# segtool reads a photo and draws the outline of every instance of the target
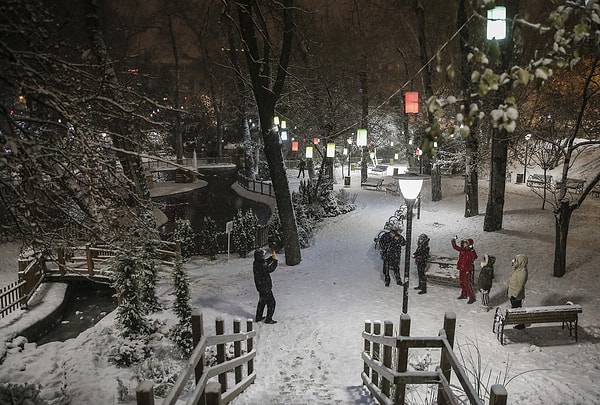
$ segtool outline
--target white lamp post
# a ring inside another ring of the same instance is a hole
[[[403,286],[403,291],[402,312],[407,314],[408,308],[408,294],[411,257],[412,220],[413,210],[415,202],[419,195],[423,184],[424,176],[412,174],[402,174],[404,175],[393,176],[398,178],[399,186],[401,192],[405,200],[407,207],[406,238],[405,255],[405,264]]]
[[[525,135],[526,144],[525,155],[524,163],[523,176],[523,180],[525,184],[527,182],[526,173],[528,161],[528,150],[529,140],[531,139],[532,135],[531,133]]]

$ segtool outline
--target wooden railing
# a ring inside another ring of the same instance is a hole
[[[259,193],[264,195],[268,195],[275,198],[275,191],[273,186],[271,183],[255,180],[250,179],[244,176],[240,173],[238,173],[238,180],[239,184],[247,190],[253,192]]]
[[[18,280],[0,289],[0,318],[9,314],[18,308],[26,308],[32,295],[47,276],[63,276],[70,275],[91,277],[98,276],[107,276],[108,272],[102,269],[102,265],[119,252],[108,245],[95,245],[88,244],[81,248],[58,248],[56,257],[42,257],[38,259],[34,257],[24,260],[19,260]],[[168,265],[174,265],[175,257],[182,252],[180,242],[160,241],[160,247],[154,250],[161,259],[162,263]],[[55,267],[46,265],[48,263],[56,263]]]
[[[383,322],[383,332],[381,322],[366,321],[364,331],[362,335],[364,339],[364,349],[362,355],[364,366],[361,376],[364,384],[380,404],[404,404],[406,399],[406,384],[437,384],[437,404],[452,404],[465,403],[459,401],[450,384],[452,371],[454,372],[470,405],[484,405],[477,392],[469,380],[467,374],[453,351],[453,347],[456,322],[456,315],[450,311],[444,315],[444,326],[437,337],[410,337],[410,316],[406,314],[401,314],[399,336],[393,336],[393,323],[389,321]],[[409,349],[415,348],[437,348],[441,350],[440,363],[435,371],[420,371],[408,370]],[[490,387],[489,405],[505,405],[507,401],[507,391],[503,385],[495,384]]]
[[[172,405],[178,402],[179,396],[194,372],[196,386],[194,390],[187,400],[186,404],[197,404],[218,405],[222,403],[228,403],[255,381],[254,360],[256,353],[254,346],[254,338],[257,334],[253,329],[253,320],[246,320],[246,332],[241,332],[241,322],[238,318],[233,321],[233,334],[225,334],[225,320],[221,317],[216,318],[215,324],[216,336],[205,336],[203,329],[203,317],[200,310],[194,309],[192,313],[192,327],[194,350],[187,363],[170,391],[161,403],[165,405]],[[154,405],[153,383],[149,381],[141,381],[136,388],[137,405]],[[216,346],[216,364],[211,366],[205,366],[205,355],[206,347]],[[226,360],[227,344],[233,344],[234,351],[233,358]],[[218,383],[209,383],[209,378],[218,377]],[[228,378],[228,373],[234,372],[232,376]],[[244,374],[244,365],[247,370]],[[229,386],[231,381],[234,386]]]

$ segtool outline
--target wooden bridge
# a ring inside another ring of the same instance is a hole
[[[108,262],[120,252],[107,245],[97,245],[87,244],[81,247],[59,248],[54,256],[47,256],[43,255],[19,260],[18,280],[0,289],[0,319],[18,309],[27,309],[30,299],[42,282],[49,281],[63,281],[84,278],[90,278],[106,283],[110,282],[110,272],[107,268]],[[180,242],[159,241],[159,247],[154,251],[161,260],[162,264],[173,265],[175,257],[182,252]]]

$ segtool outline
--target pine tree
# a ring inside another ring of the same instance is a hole
[[[191,222],[187,219],[176,219],[176,227],[173,236],[173,241],[179,240],[181,243],[181,252],[184,259],[186,259],[197,253],[196,252],[196,235],[192,227]]]
[[[243,220],[244,216],[242,210],[239,208],[233,220],[232,238],[232,242],[234,250],[239,253],[240,257],[245,257],[248,252],[244,250],[244,240],[245,236],[244,231],[244,224]]]
[[[245,235],[245,251],[249,252],[256,248],[256,236],[258,228],[258,218],[250,208],[244,216],[243,223]]]
[[[218,233],[215,221],[210,217],[204,217],[203,222],[203,227],[200,233],[200,253],[209,256],[211,260],[215,260],[218,252],[218,242],[217,237]]]
[[[173,310],[179,321],[171,330],[171,336],[186,358],[191,354],[194,348],[193,343],[191,324],[191,316],[192,310],[190,302],[189,283],[189,278],[184,268],[181,255],[177,255],[173,272],[173,282],[175,290],[175,298]]]
[[[268,244],[271,250],[278,252],[280,252],[284,245],[283,240],[283,236],[281,228],[281,223],[277,209],[276,208],[268,225]]]
[[[113,286],[117,292],[120,302],[117,311],[117,323],[121,328],[123,336],[127,337],[146,334],[150,331],[150,327],[144,315],[145,310],[139,294],[139,266],[137,258],[125,252],[117,256],[113,265]]]

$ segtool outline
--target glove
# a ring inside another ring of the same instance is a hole
[[[455,234],[454,240],[458,240],[458,236],[456,235]]]

